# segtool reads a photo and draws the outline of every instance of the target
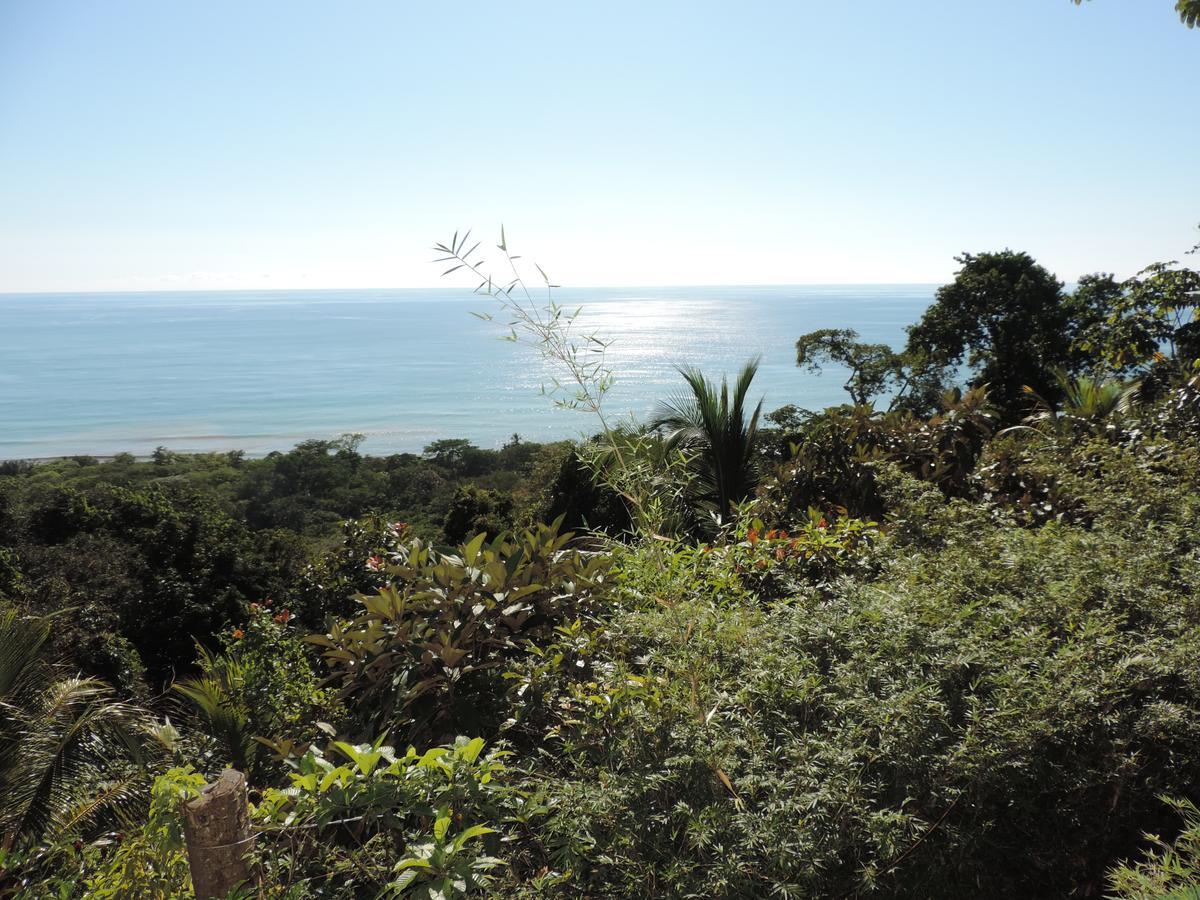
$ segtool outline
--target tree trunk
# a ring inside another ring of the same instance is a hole
[[[244,857],[252,849],[253,837],[250,827],[246,780],[244,774],[232,769],[225,769],[217,780],[203,789],[200,796],[184,804],[184,829],[193,887],[197,900],[215,900],[226,897],[233,888],[252,880],[252,869]]]

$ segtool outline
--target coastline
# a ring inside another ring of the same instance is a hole
[[[0,466],[7,464],[26,464],[37,466],[69,461],[86,461],[90,464],[107,464],[123,460],[133,463],[143,463],[155,461],[155,453],[112,452],[98,453],[77,452],[33,457],[11,456],[0,457]],[[341,439],[358,435],[352,431],[330,437],[318,436],[303,438],[285,447],[251,451],[235,448],[216,450],[176,449],[162,444],[163,449],[172,456],[183,459],[193,459],[207,457],[220,458],[235,455],[241,460],[260,460],[277,453],[282,454],[293,451],[298,446],[309,441],[325,441],[332,444]],[[360,447],[357,451],[363,458],[384,458],[403,455],[422,456],[422,450],[363,451]],[[469,437],[448,435],[429,439],[426,445],[441,440],[466,440],[474,447],[483,450],[500,450],[504,443],[496,443],[493,447]],[[520,443],[541,446],[575,440],[569,436],[529,439],[514,432]]]
[[[362,432],[364,454],[418,453],[436,439],[468,435],[480,448],[499,447],[515,432],[534,442],[577,437],[594,427],[585,415],[555,409],[540,390],[554,375],[532,349],[500,341],[503,329],[469,315],[470,303],[449,303],[441,290],[401,292],[282,291],[267,302],[235,292],[10,298],[0,305],[0,388],[0,458],[37,460],[85,455],[108,459],[124,452],[147,457],[158,445],[191,453],[241,451],[258,457],[308,439]],[[819,328],[841,326],[850,314],[863,340],[899,346],[906,326],[920,317],[934,297],[932,288],[906,285],[563,290],[559,301],[583,307],[584,326],[613,340],[607,359],[617,379],[607,403],[613,415],[644,417],[679,387],[678,363],[694,364],[712,377],[737,371],[748,356],[762,355],[756,390],[766,396],[766,410],[792,403],[813,410],[841,402],[844,395],[833,366],[825,379],[796,369],[794,341],[799,335]]]

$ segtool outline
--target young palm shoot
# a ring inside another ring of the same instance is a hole
[[[709,381],[697,368],[679,367],[688,391],[661,405],[651,423],[652,427],[666,431],[668,445],[691,451],[702,500],[712,503],[721,524],[730,520],[735,504],[747,498],[757,484],[757,468],[754,449],[763,400],[748,413],[747,396],[761,360],[756,357],[745,364],[731,390],[726,378],[722,378],[720,385]]]

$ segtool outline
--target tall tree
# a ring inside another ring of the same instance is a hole
[[[1132,364],[1119,363],[1106,353],[1106,345],[1115,338],[1108,320],[1123,301],[1126,288],[1109,273],[1093,273],[1079,278],[1075,289],[1066,300],[1073,326],[1071,354],[1073,370],[1082,373],[1087,372],[1104,375],[1123,375],[1133,368]]]
[[[1027,405],[1025,385],[1046,397],[1056,393],[1055,368],[1070,368],[1073,323],[1062,284],[1025,252],[1006,251],[957,257],[961,267],[952,283],[939,288],[935,302],[916,325],[910,326],[906,353],[939,366],[957,367],[965,361],[972,371],[972,384],[989,384],[990,399],[1012,415]]]
[[[726,378],[722,377],[719,387],[694,367],[679,368],[688,392],[661,404],[650,426],[666,431],[668,445],[694,451],[693,463],[706,500],[712,503],[722,520],[728,520],[734,504],[748,497],[756,485],[756,471],[754,451],[762,400],[748,413],[747,396],[760,361],[755,358],[744,365],[731,391]]]
[[[860,342],[858,333],[852,329],[821,329],[803,335],[796,341],[797,365],[815,373],[820,373],[822,363],[833,362],[849,369],[849,376],[843,386],[856,405],[866,405],[902,379],[903,359],[886,344]]]
[[[1145,369],[1157,362],[1173,361],[1183,365],[1184,369],[1200,356],[1200,272],[1170,262],[1153,264],[1125,282],[1102,281],[1100,275],[1081,280],[1078,296],[1088,287],[1103,286],[1103,304],[1091,304],[1094,311],[1088,318],[1087,327],[1079,330],[1076,340],[1077,347],[1094,354],[1116,373]]]

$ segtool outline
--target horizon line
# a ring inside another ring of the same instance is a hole
[[[352,287],[260,287],[176,288],[34,290],[0,290],[0,297],[21,296],[52,296],[73,295],[193,293],[243,293],[247,292],[268,293],[314,293],[330,291],[353,292],[388,291],[440,291],[465,293],[487,296],[470,288],[458,288],[439,285],[402,287],[388,286]],[[555,285],[553,290],[560,291],[577,289],[590,290],[597,289],[626,290],[664,288],[690,289],[695,288],[778,288],[801,287],[935,287],[949,283],[945,281],[850,281],[845,282],[815,281],[811,282],[744,282],[682,283],[602,284]]]

